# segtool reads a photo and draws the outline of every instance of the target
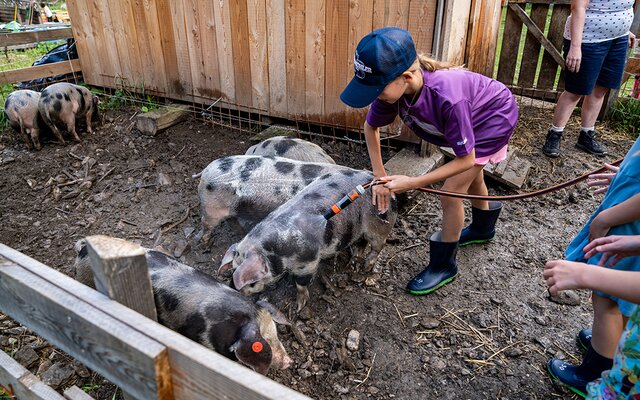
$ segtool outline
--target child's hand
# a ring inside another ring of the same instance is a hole
[[[589,179],[593,179],[587,183],[590,186],[603,186],[594,191],[594,194],[598,194],[605,193],[608,189],[609,184],[620,168],[609,164],[604,163],[604,167],[613,172],[608,172],[596,174],[589,175]]]
[[[606,221],[605,213],[608,211],[606,210],[599,213],[590,223],[588,239],[591,241],[606,236],[611,227]]]
[[[389,207],[389,198],[391,197],[395,199],[395,194],[391,192],[386,188],[382,185],[377,185],[372,187],[372,195],[373,199],[372,204],[377,207],[378,211],[382,213],[387,211]]]
[[[585,246],[583,250],[585,253],[585,258],[590,258],[599,253],[603,253],[599,263],[600,266],[605,266],[610,261],[609,266],[615,266],[622,258],[640,255],[640,235],[626,236],[613,235],[596,239]]]
[[[584,281],[583,276],[589,267],[587,264],[562,260],[551,260],[546,263],[543,273],[543,276],[549,288],[550,295],[556,296],[560,290],[579,289],[584,288]]]
[[[416,188],[414,178],[403,175],[394,175],[390,176],[385,176],[380,179],[388,181],[384,186],[389,190],[394,193],[401,193],[406,191],[411,190]]]

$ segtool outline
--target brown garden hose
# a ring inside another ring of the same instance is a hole
[[[416,189],[422,191],[438,195],[464,199],[475,200],[500,201],[525,199],[540,196],[560,190],[578,183],[587,179],[590,175],[599,173],[607,170],[606,166],[598,169],[562,183],[532,192],[512,195],[492,196],[475,195],[463,193],[446,191],[442,190],[421,187]],[[373,186],[384,184],[388,181],[380,180],[375,180],[363,186],[366,189]],[[620,159],[610,164],[616,166],[620,164],[623,159]]]

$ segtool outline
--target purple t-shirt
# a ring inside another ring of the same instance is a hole
[[[451,147],[457,156],[466,156],[475,148],[475,157],[485,157],[495,153],[507,144],[514,130],[518,117],[518,109],[513,95],[504,84],[480,74],[464,70],[441,70],[433,72],[423,72],[424,86],[413,106],[410,106],[411,96],[405,95],[392,104],[376,99],[372,104],[365,119],[371,127],[381,127],[390,124],[398,114],[404,123],[417,135],[426,141],[439,146]]]

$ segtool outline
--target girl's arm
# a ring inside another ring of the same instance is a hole
[[[552,260],[546,263],[543,275],[549,288],[551,294],[556,295],[558,291],[569,289],[589,289],[603,292],[616,297],[635,303],[640,303],[640,272],[612,270],[608,268],[563,260]]]
[[[383,186],[395,193],[401,193],[408,190],[420,188],[436,182],[442,181],[452,176],[457,175],[470,169],[475,165],[475,150],[472,149],[470,153],[461,157],[456,157],[451,161],[424,175],[415,177],[411,177],[400,175],[386,176],[381,179],[391,180]]]
[[[601,212],[593,219],[590,225],[589,236],[589,241],[605,236],[612,227],[621,225],[638,220],[640,219],[640,192],[625,201]]]
[[[375,128],[371,126],[365,121],[364,126],[365,138],[374,176],[378,178],[385,176],[386,174],[381,154],[380,137],[380,133],[379,128]],[[372,188],[373,205],[377,205],[378,210],[381,212],[385,212],[389,207],[389,198],[392,195],[389,190],[381,185],[377,185]]]
[[[379,128],[375,128],[371,126],[365,121],[364,126],[364,131],[369,157],[371,162],[372,168],[373,173],[376,178],[379,178],[386,175],[382,158],[381,154],[380,137],[380,133]]]

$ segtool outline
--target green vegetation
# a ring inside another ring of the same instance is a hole
[[[88,384],[81,387],[81,389],[86,393],[88,393],[96,390],[100,388],[102,386],[95,384]]]
[[[12,70],[31,66],[36,61],[49,51],[57,46],[66,43],[62,40],[60,41],[52,41],[38,44],[36,47],[20,50],[12,50],[5,53],[0,56],[0,71]]]
[[[632,98],[620,98],[614,105],[611,110],[611,113],[609,119],[609,123],[612,128],[613,129],[625,132],[635,138],[640,135],[640,100]]]
[[[140,84],[139,92],[135,92],[131,91],[131,86],[126,79],[118,78],[116,80],[116,89],[113,95],[101,94],[109,98],[101,104],[101,111],[116,109],[126,106],[130,106],[139,107],[139,110],[144,113],[160,108],[158,97],[146,94],[144,83]]]

